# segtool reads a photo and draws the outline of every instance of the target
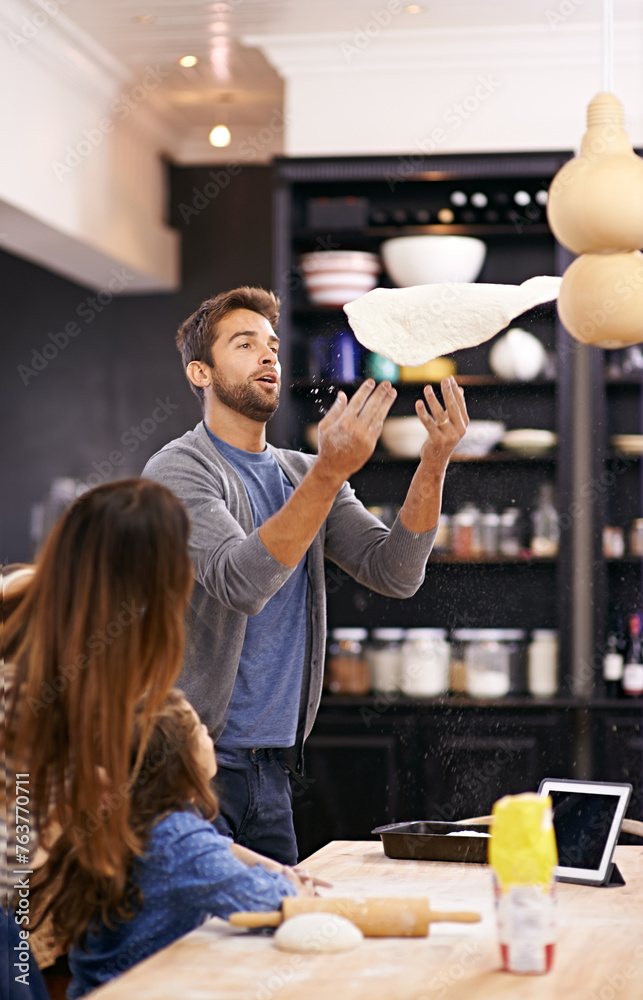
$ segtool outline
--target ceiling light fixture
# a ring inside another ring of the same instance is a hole
[[[213,128],[209,134],[209,141],[212,146],[219,148],[225,147],[229,145],[231,141],[231,135],[230,131],[226,125],[220,124]]]
[[[178,61],[181,66],[185,68],[191,68],[197,65],[198,61],[197,57],[193,55],[186,55],[181,57]]]

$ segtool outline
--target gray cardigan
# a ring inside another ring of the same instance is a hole
[[[249,501],[241,477],[216,449],[202,423],[168,444],[149,459],[141,475],[167,485],[184,503],[191,519],[190,552],[195,572],[184,667],[179,683],[216,740],[222,732],[240,658],[248,615],[257,614],[294,571],[276,560],[265,548],[254,525]],[[307,568],[309,583],[307,646],[309,669],[305,670],[300,709],[300,740],[309,736],[321,697],[324,664],[326,623],[325,556],[363,585],[388,597],[411,597],[423,582],[425,566],[435,538],[435,531],[419,534],[410,532],[397,520],[390,531],[364,508],[347,482],[343,484],[327,517],[308,550]],[[314,455],[268,446],[294,486],[298,486],[315,460]]]

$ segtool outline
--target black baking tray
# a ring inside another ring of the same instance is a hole
[[[434,861],[484,864],[488,863],[488,847],[490,838],[477,836],[447,836],[453,831],[461,834],[465,831],[472,834],[489,832],[488,826],[482,825],[469,826],[439,821],[414,821],[377,827],[370,832],[380,835],[385,853],[389,858],[409,860],[429,860]]]

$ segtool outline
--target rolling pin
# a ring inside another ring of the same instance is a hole
[[[368,937],[423,937],[428,935],[430,923],[440,921],[463,922],[479,922],[482,916],[475,912],[442,912],[430,910],[428,898],[372,897],[357,899],[331,897],[321,898],[284,897],[281,910],[264,912],[238,912],[230,915],[229,921],[232,926],[248,928],[276,927],[289,918],[301,914],[315,912],[326,912],[340,915],[350,920]]]
[[[643,822],[625,818],[621,824],[621,832],[639,837],[643,837]],[[490,815],[486,816],[475,817],[458,821],[454,821],[454,825],[493,825],[494,817]]]

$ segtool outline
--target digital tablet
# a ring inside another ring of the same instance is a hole
[[[613,865],[613,855],[632,790],[632,784],[546,778],[542,781],[539,788],[539,794],[551,796],[553,807],[553,820],[558,852],[557,880],[592,885],[602,885],[610,882]]]

